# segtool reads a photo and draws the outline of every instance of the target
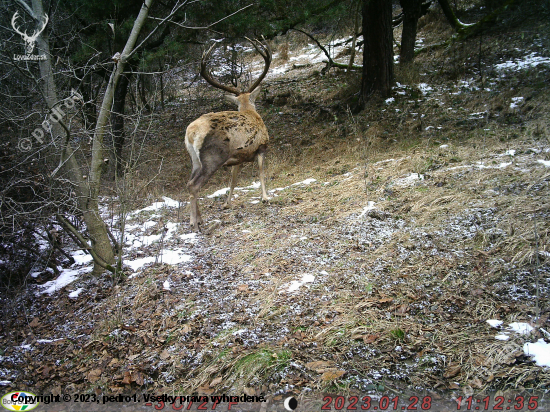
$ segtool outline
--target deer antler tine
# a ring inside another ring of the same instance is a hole
[[[201,61],[201,65],[200,74],[208,83],[217,88],[228,92],[236,95],[240,95],[242,93],[238,89],[233,87],[224,85],[213,79],[207,68],[206,62],[216,45],[215,42],[203,55]]]
[[[255,90],[265,77],[269,69],[272,59],[272,53],[270,48],[268,42],[264,40],[265,44],[256,39],[252,40],[247,37],[245,37],[254,47],[263,58],[265,62],[265,66],[263,71],[259,78],[254,82],[252,86],[249,87],[248,94]]]
[[[22,32],[18,28],[15,23],[19,16],[19,15],[18,11],[16,11],[13,16],[11,21],[12,25],[12,26],[16,32],[17,33],[22,36],[24,36],[27,34]]]

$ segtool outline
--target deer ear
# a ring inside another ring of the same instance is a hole
[[[226,96],[225,94],[225,99],[229,102],[234,104],[238,106],[239,104],[239,102],[236,96],[227,94]]]
[[[253,103],[254,103],[259,94],[261,87],[259,86],[257,86],[250,94],[249,100]]]

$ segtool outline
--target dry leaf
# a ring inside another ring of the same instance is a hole
[[[31,327],[35,327],[39,326],[39,319],[35,317],[30,323],[29,326]]]
[[[198,388],[197,389],[199,395],[211,395],[213,392],[214,394],[214,389],[211,389],[208,384],[206,384]]]
[[[364,343],[369,344],[374,342],[381,336],[378,334],[373,334],[363,337]]]
[[[305,365],[308,369],[316,371],[318,373],[323,373],[325,370],[330,369],[334,366],[334,362],[328,361],[313,361],[315,362],[310,362]]]
[[[408,310],[409,310],[409,305],[407,304],[403,304],[399,306],[396,311],[396,315],[405,315]]]
[[[126,371],[125,373],[124,371],[124,377],[122,381],[123,384],[131,384],[131,376],[130,372]]]
[[[461,372],[461,366],[459,365],[450,365],[447,369],[443,376],[448,379],[456,376]]]
[[[473,387],[479,389],[481,389],[483,385],[480,379],[478,378],[476,378],[472,380],[468,383]]]
[[[170,354],[167,350],[163,350],[160,354],[160,358],[163,360],[165,360],[171,356]]]
[[[378,300],[378,303],[388,303],[393,301],[393,298],[382,298]]]
[[[135,382],[140,386],[144,384],[144,379],[142,373],[138,371],[135,371],[131,373],[131,381]]]
[[[221,383],[222,381],[222,377],[218,377],[213,380],[212,381],[209,386],[212,387],[213,387]]]
[[[256,392],[254,388],[245,387],[243,390],[246,395],[251,396],[255,396],[256,394]]]
[[[343,370],[339,370],[335,368],[332,368],[327,370],[322,374],[321,379],[322,381],[327,382],[332,381],[341,377],[347,373]]]
[[[247,284],[242,284],[244,285],[239,285],[237,288],[238,291],[241,292],[249,292],[249,288]]]
[[[95,369],[88,372],[87,377],[88,380],[92,383],[94,383],[99,380],[100,376],[101,376],[102,370],[100,369]]]
[[[181,332],[184,333],[188,333],[192,331],[192,329],[190,325],[189,324],[186,324],[182,325],[182,327]]]

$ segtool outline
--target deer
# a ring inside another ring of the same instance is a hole
[[[199,232],[199,225],[203,224],[198,205],[198,194],[200,189],[221,166],[231,166],[231,181],[228,196],[223,208],[231,207],[231,199],[241,165],[246,162],[252,162],[257,159],[258,164],[262,196],[262,201],[266,203],[269,199],[266,191],[264,167],[265,155],[269,138],[267,129],[261,117],[256,111],[255,103],[260,91],[260,84],[268,72],[272,59],[272,52],[267,42],[262,43],[258,40],[246,38],[263,58],[265,63],[263,71],[257,80],[244,93],[238,87],[228,86],[220,83],[213,78],[207,67],[207,62],[216,44],[215,42],[202,56],[200,67],[200,74],[210,85],[227,92],[226,99],[237,106],[237,111],[226,111],[204,114],[189,125],[186,130],[185,144],[192,161],[192,172],[187,186],[190,197],[190,225],[194,232]]]

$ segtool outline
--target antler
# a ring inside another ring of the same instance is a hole
[[[28,37],[26,33],[21,32],[16,25],[16,21],[19,16],[19,15],[18,11],[16,11],[12,18],[11,22],[13,29],[14,27],[15,32],[24,37],[24,38]]]
[[[265,64],[264,70],[260,76],[253,84],[248,90],[248,94],[255,90],[265,77],[269,69],[272,59],[272,52],[270,48],[268,43],[264,40],[265,45],[259,41],[255,39],[254,41],[246,37],[245,38],[250,42],[251,42],[254,47],[263,58],[264,58]]]
[[[35,31],[31,37],[33,40],[37,38],[44,30],[49,20],[49,18],[47,14],[45,14],[45,15],[41,17],[41,19],[43,22],[42,27],[39,29],[35,30]]]
[[[206,60],[209,58],[212,51],[216,45],[215,42],[203,55],[201,62],[201,68],[200,73],[203,78],[210,84],[215,87],[233,94],[237,96],[242,93],[236,88],[224,85],[218,82],[212,78],[207,68]]]
[[[248,89],[247,93],[250,93],[255,90],[265,77],[269,69],[272,59],[272,52],[267,42],[264,44],[257,40],[252,40],[246,37],[245,37],[254,47],[260,55],[264,58],[265,64],[264,70],[258,79]],[[208,71],[206,62],[216,45],[215,42],[203,55],[201,62],[201,67],[200,74],[208,83],[215,87],[233,94],[237,96],[243,93],[240,90],[234,87],[224,85],[213,79]]]

